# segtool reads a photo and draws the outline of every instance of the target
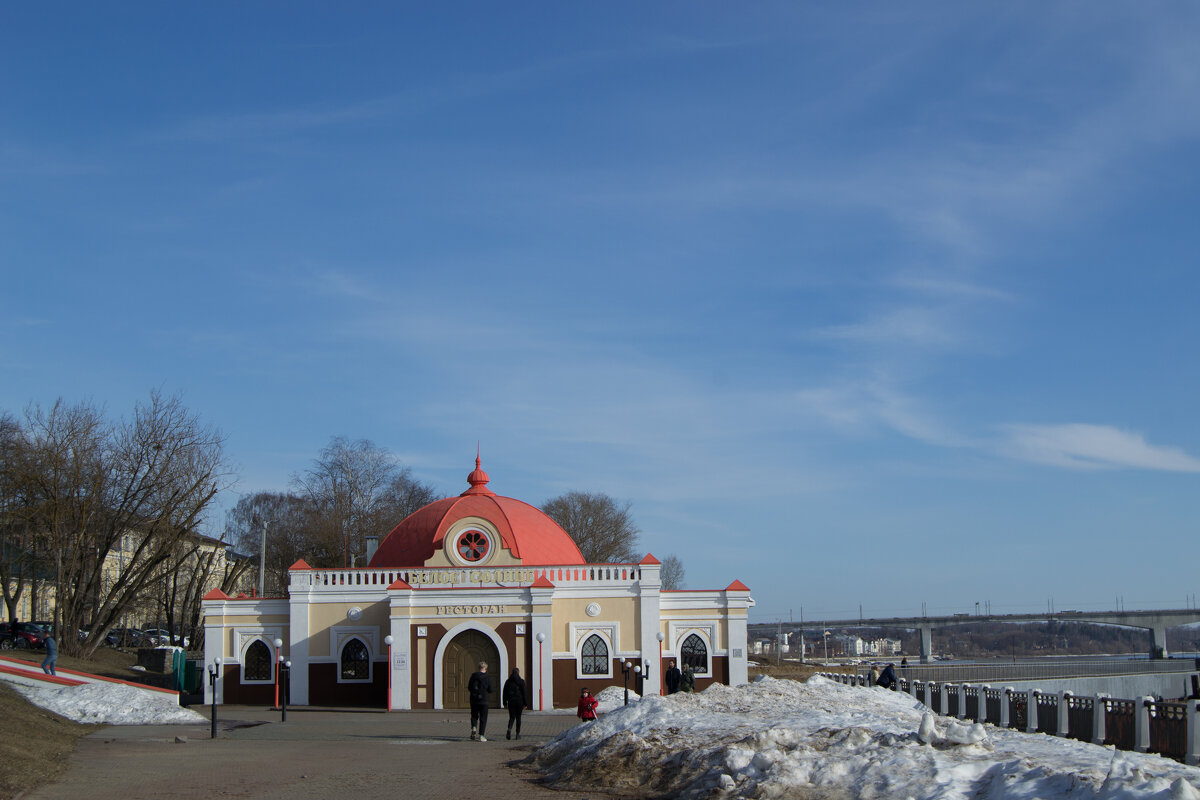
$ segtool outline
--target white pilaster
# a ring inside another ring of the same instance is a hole
[[[289,623],[288,648],[285,654],[292,664],[288,678],[290,687],[288,703],[303,707],[309,704],[309,669],[310,633],[309,614],[310,604],[312,599],[308,590],[311,578],[308,572],[296,570],[291,572],[291,586],[292,590],[289,594]]]
[[[555,588],[531,586],[529,590],[530,594],[531,614],[530,624],[532,638],[534,669],[529,677],[529,683],[533,708],[540,710],[554,708],[553,657],[552,604]],[[538,641],[539,635],[544,641]]]
[[[397,608],[408,608],[411,598],[411,589],[397,592],[390,592],[389,613],[389,634],[393,640],[388,668],[391,673],[391,710],[408,710],[412,708],[412,685],[413,671],[415,667],[411,650],[412,634],[411,619],[406,610],[402,617],[397,615]]]
[[[639,594],[638,608],[639,612],[639,650],[646,672],[643,678],[643,694],[648,695],[663,693],[662,681],[663,669],[660,644],[656,635],[660,631],[661,621],[661,594],[660,563],[644,563],[638,564],[639,576],[638,586]]]

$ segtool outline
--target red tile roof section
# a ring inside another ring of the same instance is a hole
[[[381,543],[368,565],[373,568],[408,568],[425,566],[426,562],[446,546],[445,538],[451,527],[464,518],[479,517],[488,521],[500,535],[500,545],[527,566],[548,565],[581,565],[585,562],[579,549],[567,533],[540,509],[518,500],[497,495],[486,487],[489,477],[481,470],[478,457],[476,468],[469,476],[470,488],[461,495],[436,501],[416,511],[394,528]]]

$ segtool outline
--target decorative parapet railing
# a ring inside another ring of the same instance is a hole
[[[392,568],[296,569],[291,572],[291,590],[297,591],[328,593],[369,590],[383,591],[399,579],[415,589],[442,588],[516,588],[527,587],[543,578],[559,588],[585,584],[594,588],[632,587],[641,580],[642,568],[635,564],[614,564],[616,565],[550,566],[527,567],[518,565],[489,568],[457,567],[400,569]]]
[[[1200,765],[1200,700],[1162,701],[1147,697],[1132,699],[1111,698],[1105,695],[1078,696],[1069,691],[1049,693],[1038,690],[1019,691],[1009,687],[998,689],[985,684],[940,683],[901,678],[895,688],[912,696],[936,713],[973,720],[1001,727],[1076,739],[1132,751],[1157,753],[1193,765]],[[852,686],[865,686],[865,682],[859,675],[820,672],[824,678]]]

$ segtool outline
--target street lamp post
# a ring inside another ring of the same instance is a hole
[[[633,664],[627,660],[622,663],[622,669],[624,680],[624,705],[628,706],[629,698],[628,680]]]
[[[384,639],[385,644],[387,645],[388,651],[387,673],[388,677],[387,684],[387,710],[392,711],[392,650],[391,650],[394,639],[391,635],[387,635]]]
[[[663,666],[662,652],[665,636],[663,632],[660,631],[656,633],[656,638],[658,642],[659,653],[658,664],[658,669],[660,681],[660,695],[664,695],[664,690],[665,676]]]
[[[825,659],[825,664],[827,667],[829,663],[828,648],[828,638],[830,634],[830,631],[824,629],[823,635],[824,641]]]
[[[538,666],[539,709],[544,710],[543,662],[543,644],[546,638],[544,633],[540,632],[535,637],[539,645]]]
[[[283,673],[283,690],[281,696],[281,722],[286,722],[287,702],[287,698],[289,689],[291,661],[288,660],[283,663],[284,668]]]
[[[215,738],[217,731],[217,697],[216,684],[218,675],[219,667],[221,661],[220,657],[215,657],[213,664],[209,664],[209,673],[211,704],[211,734],[210,738]]]
[[[281,650],[283,642],[280,638],[276,638],[274,642],[276,657],[275,682],[275,699],[274,708],[280,708],[280,695],[279,691],[280,677],[280,671],[284,658]]]

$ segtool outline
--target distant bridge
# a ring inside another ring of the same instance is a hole
[[[834,627],[841,628],[872,627],[917,629],[920,633],[920,661],[927,664],[932,658],[932,633],[934,629],[979,622],[1019,622],[1034,621],[1089,622],[1148,629],[1151,633],[1150,659],[1163,659],[1168,657],[1166,646],[1166,632],[1168,628],[1200,622],[1200,609],[1090,612],[1070,611],[1034,614],[978,615],[960,614],[936,617],[910,617],[840,620],[804,623],[806,626],[828,628]]]

